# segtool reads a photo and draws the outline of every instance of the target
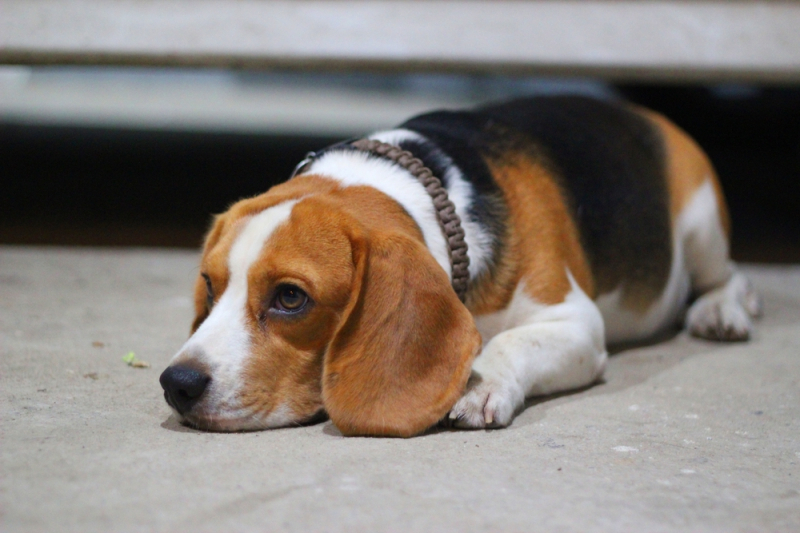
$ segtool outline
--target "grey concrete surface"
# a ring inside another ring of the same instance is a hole
[[[62,249],[0,247],[0,527],[4,531],[588,531],[800,531],[800,266],[744,268],[766,299],[766,314],[750,343],[723,345],[692,339],[681,333],[663,343],[621,351],[612,357],[604,383],[580,392],[533,402],[508,429],[475,432],[441,431],[410,439],[343,438],[329,422],[307,427],[238,434],[203,433],[177,425],[164,401],[156,378],[187,335],[191,314],[189,295],[197,261],[194,253],[174,251]],[[120,359],[130,350],[154,366],[149,369],[130,368]]]

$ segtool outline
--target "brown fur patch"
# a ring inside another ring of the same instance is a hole
[[[550,305],[562,302],[571,289],[566,270],[568,268],[578,284],[587,295],[594,297],[594,281],[580,242],[578,231],[568,211],[564,197],[552,175],[544,166],[525,155],[511,153],[499,160],[488,160],[489,168],[498,184],[504,192],[509,212],[509,227],[504,257],[500,260],[494,276],[476,285],[473,311],[477,314],[494,312],[507,306],[518,283],[523,281],[527,294],[540,303]]]

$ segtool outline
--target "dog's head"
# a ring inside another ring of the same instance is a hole
[[[448,276],[425,248],[419,229],[396,202],[368,187],[339,188],[335,182],[306,175],[236,205],[217,218],[207,237],[195,290],[196,315],[191,336],[161,376],[166,399],[186,422],[203,429],[230,431],[295,425],[326,413],[344,434],[413,436],[436,423],[456,401],[468,378],[471,363],[481,344],[472,317],[451,288]]]

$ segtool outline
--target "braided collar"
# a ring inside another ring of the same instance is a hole
[[[362,138],[357,140],[346,141],[332,146],[318,153],[310,152],[294,171],[292,177],[305,172],[315,160],[325,153],[337,149],[353,149],[369,153],[391,161],[409,172],[421,183],[432,200],[440,228],[445,238],[451,266],[453,288],[461,301],[465,301],[469,277],[469,264],[468,249],[465,239],[465,233],[455,207],[441,181],[420,159],[415,157],[412,153],[397,146],[376,140]]]

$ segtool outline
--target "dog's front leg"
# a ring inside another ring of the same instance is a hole
[[[503,427],[508,425],[523,406],[526,397],[556,393],[591,384],[601,376],[607,360],[602,316],[594,303],[576,286],[561,304],[539,307],[524,323],[495,335],[485,346],[482,354],[475,360],[465,394],[458,401],[448,415],[453,426],[463,428]]]

